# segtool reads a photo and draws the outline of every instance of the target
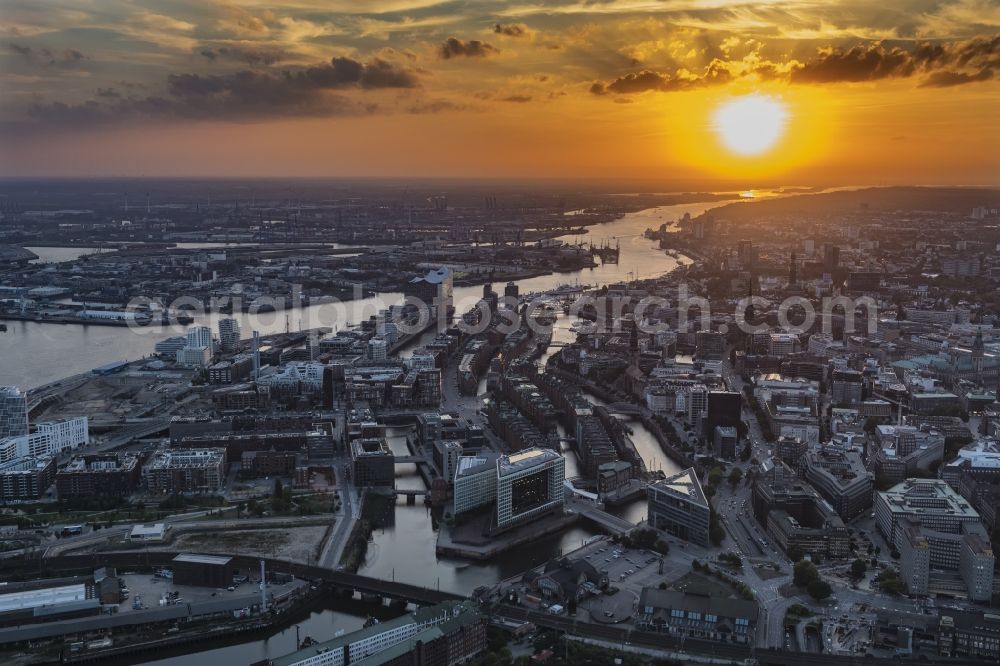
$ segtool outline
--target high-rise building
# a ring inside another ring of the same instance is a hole
[[[648,520],[652,527],[673,536],[705,547],[709,547],[710,506],[693,467],[665,479],[649,485],[647,491]]]
[[[701,428],[702,419],[707,416],[708,406],[708,398],[709,392],[707,387],[703,384],[699,384],[688,387],[687,400],[688,421],[697,431]]]
[[[823,248],[824,252],[823,257],[824,269],[831,272],[839,267],[840,259],[840,248],[836,244],[830,243],[825,243]]]
[[[234,353],[237,351],[240,339],[240,329],[238,320],[230,319],[223,319],[219,321],[219,338],[221,350],[226,353]]]
[[[738,257],[744,269],[752,269],[757,262],[757,251],[751,240],[743,240],[739,242],[738,249]]]
[[[368,341],[368,345],[369,358],[373,361],[385,361],[388,357],[388,345],[386,340],[381,338],[373,338]]]
[[[186,331],[187,347],[203,347],[212,348],[212,340],[211,329],[206,326],[192,326]]]
[[[497,527],[501,530],[542,514],[562,508],[563,503],[563,485],[565,474],[565,460],[560,454],[550,449],[533,448],[500,457],[497,463]]]
[[[0,440],[9,437],[28,435],[28,415],[26,394],[22,393],[16,386],[0,387]]]
[[[713,438],[716,427],[725,427],[738,428],[741,421],[742,395],[738,392],[718,391],[711,391],[708,395],[706,411],[705,427],[704,431],[707,438]],[[732,458],[732,455],[723,457]]]

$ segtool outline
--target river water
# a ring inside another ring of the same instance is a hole
[[[185,327],[131,329],[120,327],[42,324],[31,322],[9,321],[7,333],[0,333],[0,385],[16,385],[27,388],[41,385],[115,361],[136,360],[152,354],[155,342],[165,337],[182,334]],[[652,277],[670,271],[678,262],[658,249],[657,244],[643,237],[644,230],[682,217],[686,213],[695,216],[726,201],[668,206],[630,213],[615,221],[590,227],[590,234],[562,239],[567,242],[620,245],[620,263],[526,279],[517,282],[521,293],[542,292],[564,284],[604,285],[629,279]],[[384,293],[377,297],[303,307],[253,315],[236,314],[245,338],[254,327],[264,335],[317,326],[326,326],[340,330],[373,315],[381,308],[402,301],[401,293]],[[70,260],[93,250],[89,248],[33,248],[46,261]],[[454,289],[456,310],[461,313],[474,305],[483,293],[481,285]],[[217,319],[227,315],[209,314],[196,315],[196,323],[214,326]],[[221,247],[226,244],[190,243],[182,247]]]
[[[578,547],[596,532],[583,525],[558,534],[541,536],[538,540],[483,563],[437,558],[435,551],[436,531],[430,510],[421,504],[409,506],[399,497],[391,524],[374,532],[366,560],[358,573],[466,594],[479,586],[490,584]],[[0,384],[39,385],[116,360],[133,360],[151,354],[155,343],[164,333],[152,330],[140,333],[124,328],[44,325],[9,321],[9,332],[0,336]],[[542,292],[564,284],[604,285],[620,281],[657,276],[670,271],[679,264],[642,235],[645,230],[726,203],[720,202],[667,206],[628,214],[618,220],[589,228],[591,233],[566,242],[620,245],[620,262],[574,272],[518,280],[521,293]],[[264,334],[285,331],[286,324],[296,330],[300,319],[305,327],[320,325],[344,327],[403,297],[395,293],[333,305],[325,304],[257,316],[253,324]],[[245,663],[290,652],[294,647],[294,629],[265,640],[160,660],[155,664],[208,666],[218,663]],[[352,631],[363,619],[330,611],[312,615],[302,633],[321,641],[332,638],[338,630]],[[633,441],[649,468],[673,472],[677,467],[663,455],[655,439],[639,422],[629,422]],[[456,311],[465,311],[481,297],[482,286],[455,288]],[[419,488],[424,486],[414,466],[401,464],[397,469],[399,488]],[[574,341],[571,318],[559,317],[552,336],[555,342]],[[615,509],[615,513],[635,522],[645,517],[644,499]],[[406,453],[406,428],[390,431],[390,446],[399,453]],[[567,477],[576,475],[575,453],[566,449]],[[245,333],[251,329],[248,315],[237,315]],[[207,316],[198,316],[198,322],[211,323]]]

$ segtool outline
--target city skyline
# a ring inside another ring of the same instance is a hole
[[[973,0],[939,3],[916,1],[878,7],[865,3],[626,2],[464,3],[402,0],[370,3],[359,13],[352,3],[101,3],[97,5],[8,2],[0,26],[0,75],[5,94],[0,110],[1,176],[390,177],[647,178],[711,184],[917,184],[996,185],[999,87],[994,78],[1000,44],[997,6]],[[732,141],[771,135],[764,149],[746,151]],[[763,108],[765,125],[744,123]]]

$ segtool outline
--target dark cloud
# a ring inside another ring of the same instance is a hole
[[[251,66],[269,66],[282,61],[287,57],[284,52],[272,50],[225,46],[216,48],[205,47],[200,50],[199,54],[212,62],[223,59],[244,63]]]
[[[501,101],[515,103],[527,103],[532,101],[533,97],[529,95],[524,95],[516,94],[501,98],[500,102]]]
[[[526,25],[522,24],[496,24],[494,27],[494,33],[505,36],[512,37],[522,37],[529,36],[529,31]]]
[[[701,76],[682,71],[672,73],[661,73],[649,70],[626,74],[608,83],[596,82],[590,87],[590,93],[597,95],[613,94],[624,95],[641,93],[650,91],[671,92],[725,83],[733,78],[724,62],[716,60],[707,66]]]
[[[98,88],[95,94],[99,97],[106,98],[119,98],[122,96],[114,88],[108,87],[110,88]]]
[[[927,75],[926,85],[937,86],[933,81],[951,81],[947,85],[956,85],[990,79],[990,75],[983,72],[1000,65],[1000,36],[989,38],[975,38],[967,41],[946,43],[932,42],[922,43],[908,49],[897,46],[890,47],[880,42],[855,46],[849,49],[829,48],[819,50],[815,58],[804,63],[796,63],[789,72],[790,81],[797,83],[856,82]],[[951,71],[947,67],[974,68],[973,72]]]
[[[815,59],[800,65],[790,71],[790,80],[794,83],[817,83],[870,81],[896,77],[907,77],[913,75],[916,65],[913,55],[908,51],[899,47],[887,48],[879,42],[865,46],[856,46],[846,50],[839,47],[821,49]]]
[[[701,74],[693,74],[685,69],[663,72],[647,69],[629,73],[608,82],[594,82],[589,91],[596,95],[618,94],[627,95],[651,91],[668,92],[724,83],[739,77],[753,76],[765,80],[776,80],[799,84],[819,84],[876,81],[895,78],[920,78],[922,87],[946,87],[991,80],[995,69],[1000,68],[1000,37],[973,39],[961,42],[926,42],[907,47],[874,42],[847,47],[827,47],[818,49],[813,57],[802,60],[790,60],[783,63],[764,60],[752,62],[714,59]]]
[[[951,87],[971,83],[991,80],[993,76],[993,70],[988,68],[985,68],[973,74],[949,70],[942,70],[932,73],[921,85],[921,87]]]
[[[448,59],[456,57],[484,57],[496,53],[498,50],[490,44],[479,40],[474,40],[464,41],[454,37],[450,37],[441,44],[439,54],[444,59]]]
[[[30,46],[10,42],[5,45],[10,52],[21,56],[30,62],[42,65],[71,66],[85,60],[86,56],[78,49],[70,48],[55,50],[45,47],[34,48]]]
[[[7,49],[11,52],[26,58],[31,58],[32,50],[30,46],[21,45],[11,42],[6,44]]]
[[[134,118],[252,119],[274,117],[343,115],[375,112],[377,106],[330,93],[337,91],[387,89],[411,89],[419,86],[419,80],[413,72],[378,58],[366,63],[347,58],[334,58],[328,63],[296,71],[270,72],[246,70],[224,75],[207,75],[191,73],[169,75],[167,82],[167,93],[161,96],[123,97],[111,89],[99,90],[97,98],[73,106],[59,102],[35,105],[29,112],[32,117],[44,122],[75,125]]]

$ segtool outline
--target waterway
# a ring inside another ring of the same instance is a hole
[[[112,362],[126,360],[133,361],[152,355],[155,342],[168,336],[183,334],[184,327],[148,327],[137,329],[122,327],[41,324],[33,322],[9,321],[7,333],[0,333],[0,385],[38,386]],[[542,292],[564,284],[582,284],[597,286],[660,275],[676,267],[678,260],[668,256],[652,241],[642,236],[645,230],[681,218],[685,213],[695,216],[726,201],[666,206],[630,213],[617,220],[590,227],[589,234],[563,238],[564,242],[620,245],[620,262],[576,271],[529,278],[517,281],[521,293]],[[254,328],[264,335],[324,325],[339,330],[359,322],[388,305],[401,302],[403,294],[392,292],[345,302],[323,304],[252,315],[244,313],[235,315],[245,336]],[[482,295],[482,286],[456,287],[454,294],[456,310],[461,313],[473,306]],[[32,248],[46,260],[69,261],[93,250],[86,248]],[[196,315],[196,324],[213,325],[223,315],[210,313]],[[187,248],[224,247],[226,244],[186,243],[178,246]]]
[[[404,498],[398,498],[391,523],[374,531],[361,574],[462,593],[497,581],[576,548],[598,532],[583,524],[558,534],[547,535],[483,564],[436,557],[436,525],[430,509],[421,504],[407,505]],[[44,325],[9,321],[11,331],[0,335],[0,385],[11,383],[31,387],[117,360],[133,360],[151,354],[155,341],[164,335],[116,328]],[[662,275],[678,266],[678,260],[667,255],[642,234],[645,230],[680,218],[686,213],[695,216],[726,201],[662,207],[631,213],[616,221],[592,227],[589,234],[566,241],[620,246],[620,262],[574,272],[517,281],[521,294],[546,291],[563,284],[601,285]],[[300,327],[327,325],[343,328],[402,298],[395,293],[338,304],[324,304],[258,316],[253,323],[264,335]],[[294,628],[265,640],[160,660],[156,664],[208,666],[217,663],[245,663],[290,652],[294,649]],[[362,619],[329,610],[307,619],[301,633],[319,640],[330,639],[338,629],[350,631],[359,627]],[[629,421],[633,441],[650,469],[662,469],[669,474],[678,468],[663,455],[654,437],[638,421]],[[482,295],[482,286],[455,288],[456,309],[459,313],[471,307]],[[423,482],[413,465],[399,465],[397,483],[400,488],[422,488]],[[646,516],[644,499],[616,508],[613,512],[637,523]],[[571,317],[559,317],[553,333],[553,342],[575,341]],[[406,428],[391,429],[389,443],[395,452],[406,453]],[[575,453],[566,447],[567,477],[578,474]],[[250,329],[247,315],[237,315],[246,332]],[[539,362],[544,362],[555,350],[550,348]],[[198,316],[198,322],[210,323],[207,316]]]
[[[288,654],[296,650],[296,630],[294,625],[275,633],[266,639],[208,650],[192,654],[181,654],[151,661],[145,663],[157,666],[214,666],[218,664],[248,665],[266,659],[271,659]],[[362,615],[351,614],[329,609],[312,612],[309,617],[298,623],[300,641],[308,636],[320,642],[335,638],[340,632],[349,633],[362,628],[366,618]]]

